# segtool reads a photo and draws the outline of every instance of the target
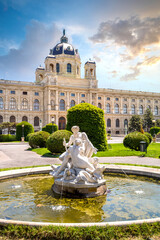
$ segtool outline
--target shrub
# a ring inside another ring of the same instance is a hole
[[[160,132],[160,127],[155,126],[155,127],[150,128],[150,132],[152,136],[153,136],[159,132]]]
[[[35,133],[29,133],[26,137],[26,141],[29,141],[29,138]]]
[[[152,141],[152,135],[150,133],[146,132],[144,134],[148,137],[149,141],[149,145]]]
[[[53,133],[51,132],[54,132],[58,130],[58,126],[55,124],[52,125],[52,123],[50,123],[48,124],[42,128],[42,131],[45,131],[51,134]]]
[[[124,138],[123,143],[126,148],[128,148],[138,151],[140,150],[140,143],[141,141],[145,141],[147,145],[148,148],[148,146],[150,142],[149,143],[149,139],[146,135],[139,132],[133,132],[131,133],[130,133]]]
[[[29,137],[29,145],[33,148],[41,147],[40,148],[46,147],[46,142],[48,138],[50,135],[48,132],[42,131],[38,131],[40,132],[37,132],[33,134],[30,136]]]
[[[22,125],[24,125],[24,137],[26,141],[26,138],[29,133],[33,133],[34,132],[34,128],[33,127],[30,123],[23,121],[22,122],[16,125],[16,139],[20,141],[22,136]]]
[[[7,142],[16,141],[16,136],[14,135],[6,134],[8,135],[3,134],[1,135],[0,136],[0,142]]]
[[[65,147],[63,145],[63,140],[65,137],[66,141],[67,142],[68,142],[70,137],[73,134],[69,131],[65,130],[59,130],[57,131],[50,135],[50,136],[47,141],[47,149],[53,153],[63,153],[65,151]]]
[[[80,131],[85,132],[92,143],[99,151],[104,151],[108,149],[107,142],[106,133],[106,129],[104,117],[104,111],[101,109],[97,107],[87,103],[81,103],[69,109],[67,115],[67,125],[66,129],[70,131],[72,127],[72,126],[76,125],[80,127]]]

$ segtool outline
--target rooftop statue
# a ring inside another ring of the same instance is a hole
[[[52,165],[53,170],[52,174],[55,180],[53,187],[53,191],[60,194],[66,195],[70,195],[70,192],[73,196],[76,192],[77,197],[92,197],[100,195],[104,195],[106,192],[106,188],[105,181],[102,174],[105,168],[104,166],[100,167],[98,163],[98,157],[92,157],[93,153],[97,153],[97,150],[90,141],[87,136],[86,132],[79,132],[79,126],[73,126],[72,129],[73,134],[72,134],[68,143],[67,144],[64,138],[63,145],[65,146],[66,150],[59,158],[62,162],[61,166],[57,167]],[[89,190],[89,188],[94,188],[94,193]],[[100,192],[99,189],[97,194],[97,190],[99,188],[104,189]],[[85,190],[87,186],[88,191]]]

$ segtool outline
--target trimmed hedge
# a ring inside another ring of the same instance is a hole
[[[149,145],[152,141],[152,135],[150,133],[146,132],[143,133],[148,137],[149,141]]]
[[[87,103],[81,103],[69,109],[67,115],[67,125],[66,129],[70,131],[71,131],[72,126],[76,125],[80,127],[80,131],[86,133],[89,139],[96,148],[100,151],[104,151],[108,149],[106,131],[106,129],[104,117],[104,111],[101,109],[97,107]]]
[[[32,124],[29,123],[25,121],[22,121],[22,122],[16,125],[16,139],[20,141],[22,136],[22,125],[24,125],[24,136],[25,140],[27,140],[26,138],[29,133],[34,133],[34,129],[32,125]]]
[[[26,141],[30,142],[29,141],[30,137],[35,133],[29,133],[26,137]]]
[[[58,130],[58,126],[55,124],[52,125],[52,123],[50,123],[48,124],[42,128],[42,131],[45,131],[51,134],[52,134],[52,132],[54,132]],[[53,131],[51,130],[53,129]]]
[[[65,147],[63,145],[63,140],[65,137],[66,141],[67,142],[68,142],[70,137],[72,134],[72,132],[65,130],[59,130],[57,131],[50,135],[50,136],[47,141],[47,148],[50,152],[55,153],[61,153],[65,152]]]
[[[14,135],[8,134],[4,135],[6,134],[1,134],[0,137],[0,142],[7,142],[16,141],[16,136]]]
[[[155,134],[159,133],[160,131],[160,127],[155,126],[155,127],[150,128],[150,132],[152,136]]]
[[[146,135],[139,132],[133,132],[131,133],[130,133],[125,137],[123,141],[123,145],[127,148],[134,149],[132,150],[140,151],[140,143],[141,141],[145,141],[147,145],[147,148],[150,143],[149,139]]]
[[[29,145],[33,148],[41,147],[40,148],[46,147],[46,142],[48,138],[50,135],[48,132],[43,131],[39,131],[39,132],[34,133],[29,136]]]

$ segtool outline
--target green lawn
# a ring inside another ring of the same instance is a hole
[[[98,152],[96,155],[96,156],[101,157],[106,157],[123,156],[142,156],[142,155],[147,157],[160,158],[160,144],[158,143],[151,143],[148,148],[147,151],[147,153],[143,153],[139,151],[136,151],[125,148],[122,143],[118,143],[116,144],[109,144],[109,150],[104,152]],[[57,157],[60,155],[58,154],[54,154],[54,155],[46,148],[38,148],[36,149],[32,149],[32,151],[36,152],[36,153],[41,155],[45,157]]]

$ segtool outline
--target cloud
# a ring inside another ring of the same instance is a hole
[[[95,55],[93,55],[93,60],[94,58],[96,62],[101,62],[101,58]]]
[[[18,49],[14,48],[10,49],[7,55],[1,56],[0,57],[0,77],[5,75],[6,74],[4,73],[9,71],[11,73],[8,77],[11,79],[20,80],[25,80],[34,81],[34,75],[35,69],[38,65],[43,63],[45,58],[49,53],[49,49],[55,47],[53,46],[57,43],[57,39],[60,38],[61,34],[59,30],[56,26],[55,24],[47,25],[40,22],[34,20],[31,23],[27,28],[26,37],[24,41],[23,41]]]
[[[151,18],[149,17],[141,19],[141,18],[137,16],[134,16],[124,20],[120,19],[110,20],[111,21],[102,22],[99,26],[97,33],[93,35],[90,39],[93,43],[106,43],[106,44],[111,41],[113,43],[121,47],[125,47],[130,53],[130,54],[134,56],[138,55],[143,52],[148,51],[147,46],[155,44],[159,44],[160,40],[160,17]]]

